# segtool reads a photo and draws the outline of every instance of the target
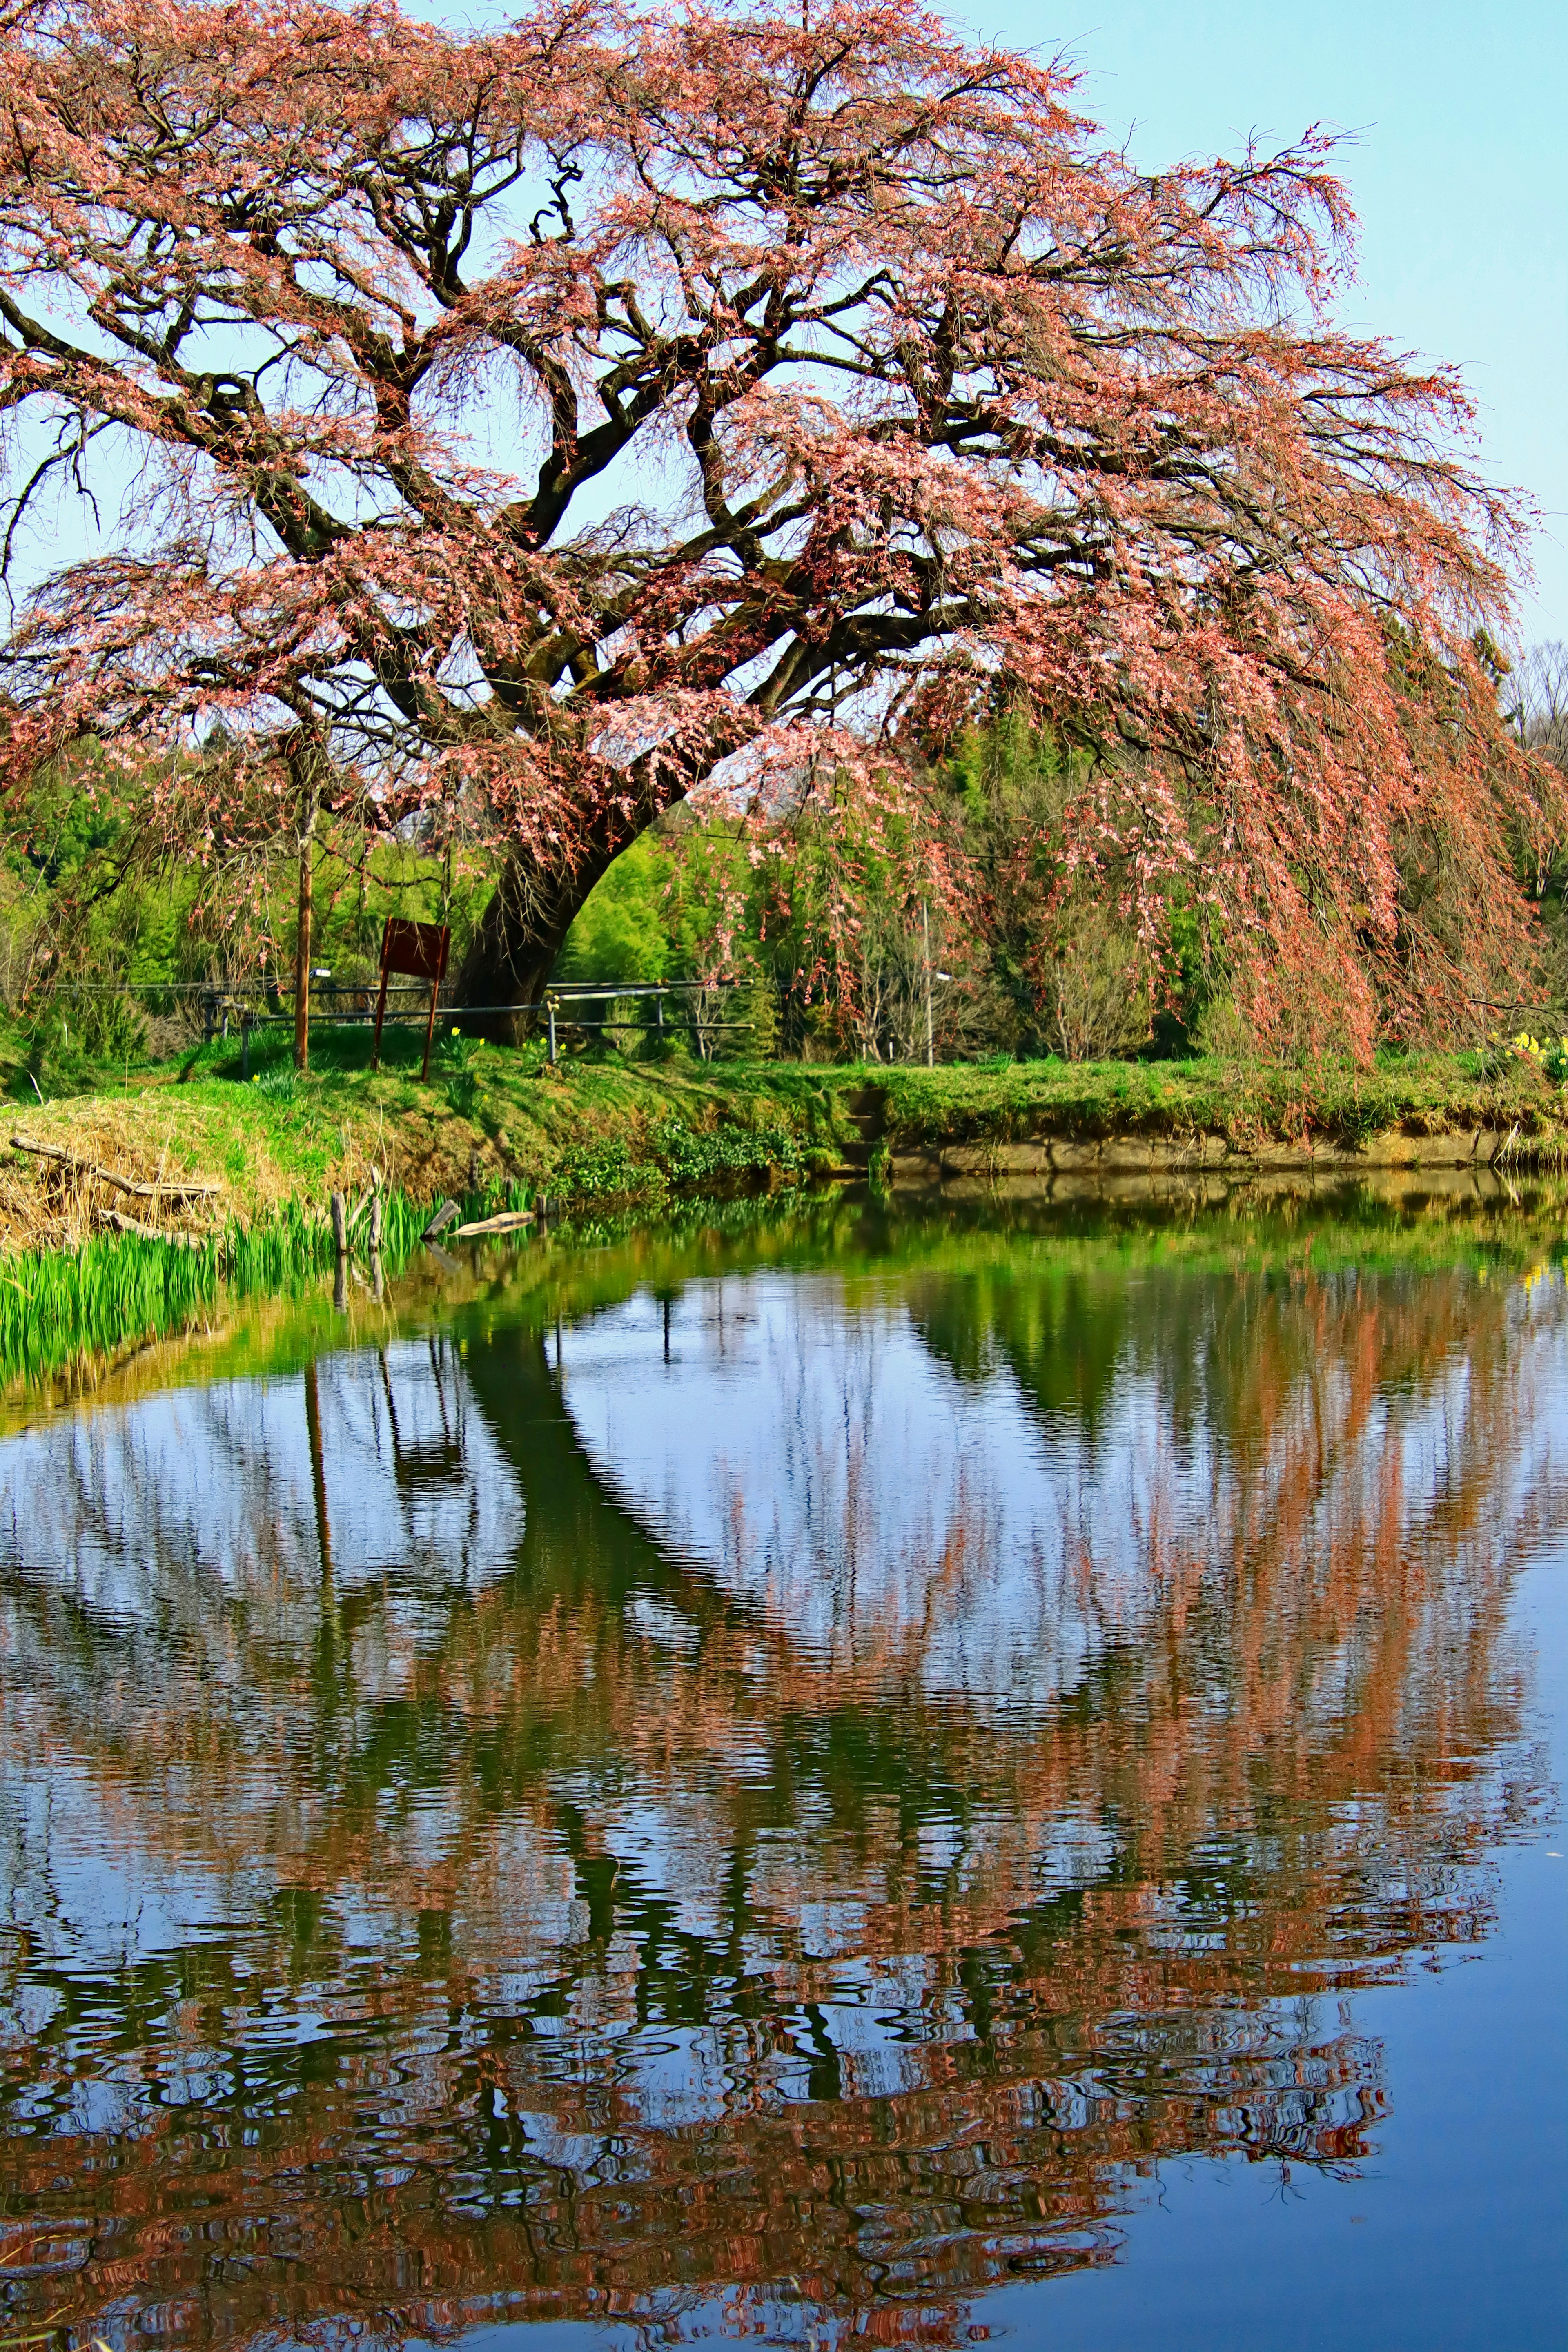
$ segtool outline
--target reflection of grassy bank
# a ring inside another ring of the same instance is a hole
[[[989,1200],[888,1200],[835,1190],[768,1198],[672,1201],[654,1220],[639,1210],[584,1211],[525,1237],[453,1245],[437,1255],[416,1246],[424,1209],[396,1198],[388,1213],[384,1294],[374,1296],[361,1257],[335,1305],[330,1235],[296,1213],[230,1243],[231,1257],[128,1240],[20,1262],[20,1273],[65,1299],[76,1267],[89,1296],[74,1309],[31,1313],[0,1265],[0,1372],[25,1418],[48,1391],[61,1402],[90,1391],[106,1403],[196,1381],[294,1373],[322,1352],[438,1327],[482,1337],[500,1326],[579,1319],[641,1291],[673,1294],[688,1282],[768,1267],[832,1273],[854,1297],[907,1277],[966,1286],[977,1305],[1031,1290],[1090,1301],[1158,1275],[1197,1280],[1222,1274],[1289,1284],[1343,1272],[1394,1277],[1459,1267],[1480,1280],[1517,1278],[1568,1259],[1568,1179],[1521,1180],[1514,1199],[1455,1196],[1412,1180],[1401,1185],[1239,1189],[1218,1209],[1183,1201],[1052,1200],[1000,1192]],[[97,1271],[119,1256],[113,1278]]]

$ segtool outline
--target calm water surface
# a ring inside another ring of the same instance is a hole
[[[801,2345],[1548,2347],[1568,2323],[1568,1870],[1558,1806],[1568,1720],[1568,1306],[1552,1204],[1335,1199],[1205,1212],[1019,1203],[893,1212],[852,1202],[416,1267],[389,1296],[241,1312],[230,1327],[106,1370],[89,1393],[12,1398],[0,1419],[0,2335],[77,2346],[662,2346],[727,2336]]]

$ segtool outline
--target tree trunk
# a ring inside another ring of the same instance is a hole
[[[667,790],[658,803],[645,799],[631,808],[595,812],[579,836],[573,857],[543,865],[531,853],[517,852],[510,858],[458,973],[456,993],[459,1006],[473,1008],[462,1024],[467,1032],[509,1045],[523,1042],[542,1022],[543,993],[574,918],[615,858],[680,795]]]

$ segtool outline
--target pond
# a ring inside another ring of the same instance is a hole
[[[447,2343],[531,2352],[743,2336],[769,2344],[1547,2347],[1568,2321],[1568,1876],[1559,1800],[1568,1710],[1568,1295],[1557,1197],[1487,1198],[1265,1192],[1222,1202],[852,1199],[693,1211],[666,1231],[605,1229],[421,1261],[388,1287],[276,1304],[4,1403],[0,1433],[0,2343],[289,2347]]]

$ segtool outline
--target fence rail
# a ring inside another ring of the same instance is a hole
[[[754,984],[738,981],[675,981],[637,984],[604,979],[551,982],[541,998],[473,1005],[438,998],[437,1011],[477,1018],[503,1013],[543,1015],[551,1066],[559,1059],[558,1025],[602,1033],[646,1030],[647,1022],[617,1020],[584,1010],[595,1004],[613,1005],[626,1000],[652,1003],[654,1034],[666,1033],[665,1006],[668,999],[731,993]],[[55,993],[75,997],[173,996],[195,1000],[203,1013],[205,1043],[228,1036],[231,1021],[238,1025],[241,1036],[241,1076],[248,1078],[251,1034],[258,1029],[293,1024],[294,985],[279,977],[246,982],[127,981],[120,983],[63,983]],[[381,980],[336,982],[324,972],[311,972],[310,1002],[321,1021],[338,1028],[374,1024]],[[428,982],[416,980],[388,980],[386,1023],[418,1026],[426,1017]],[[752,1032],[757,1024],[752,1020],[705,1020],[701,1025],[706,1032]],[[418,1008],[400,1013],[392,1000],[416,997]]]
[[[756,987],[756,980],[629,982],[591,978],[551,982],[541,997],[477,1004],[458,1003],[443,989],[437,1012],[480,1019],[500,1014],[534,1014],[542,1020],[550,1065],[558,1063],[562,1028],[595,1034],[645,1032],[651,1026],[645,1019],[613,1018],[610,1008],[626,1002],[652,1008],[652,1034],[665,1034],[667,1003],[687,998],[731,994]],[[279,974],[231,982],[153,980],[58,982],[47,992],[56,999],[142,998],[195,1000],[202,1013],[205,1042],[228,1035],[231,1023],[240,1028],[242,1076],[249,1076],[251,1034],[258,1029],[292,1024],[295,991],[291,978]],[[325,1025],[351,1028],[373,1024],[380,980],[336,981],[325,968],[312,971],[310,999]],[[1500,1016],[1499,1025],[1520,1024],[1568,1034],[1568,1003],[1467,998],[1463,1003],[1475,1013]],[[387,982],[387,1020],[393,1026],[421,1025],[426,1017],[428,982],[392,979]],[[1037,1006],[1037,993],[1024,987],[932,969],[928,979],[936,988],[958,992],[985,986]],[[756,1021],[743,1018],[702,1019],[701,1032],[721,1035],[754,1032]],[[395,1000],[416,998],[418,1006],[399,1011]]]

